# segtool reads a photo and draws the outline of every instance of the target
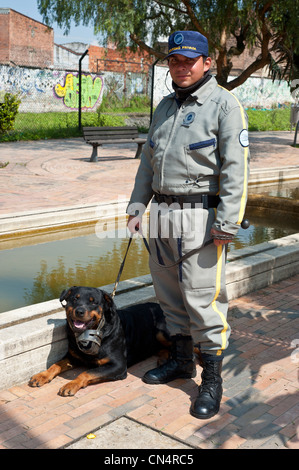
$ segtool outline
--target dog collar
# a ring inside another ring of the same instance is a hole
[[[99,351],[103,337],[103,333],[102,329],[105,323],[105,318],[103,316],[96,330],[91,330],[93,329],[86,330],[76,339],[78,348],[86,354],[93,355],[97,355]]]

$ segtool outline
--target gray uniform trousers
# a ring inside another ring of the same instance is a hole
[[[192,336],[194,344],[199,344],[200,348],[203,353],[221,356],[228,345],[228,340],[230,333],[230,328],[227,322],[227,315],[228,305],[225,276],[226,249],[225,245],[217,247],[213,244],[208,245],[177,266],[167,268],[167,265],[172,264],[189,251],[200,246],[210,238],[210,231],[215,219],[216,209],[204,209],[200,208],[177,210],[162,207],[153,201],[151,205],[149,246],[151,251],[150,268],[156,295],[165,314],[167,326],[171,335],[179,334]]]

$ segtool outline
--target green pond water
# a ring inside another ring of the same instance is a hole
[[[119,229],[117,237],[110,238],[111,232],[107,232],[105,238],[98,238],[93,227],[77,232],[68,231],[51,237],[58,238],[64,238],[49,241],[49,237],[34,237],[16,242],[11,246],[0,242],[0,313],[37,303],[58,298],[62,290],[73,285],[100,286],[114,283],[127,246],[128,241],[126,229]],[[277,220],[275,214],[268,217],[255,217],[249,213],[251,226],[246,230],[240,229],[237,236],[230,245],[230,251],[299,232],[299,222],[295,220]],[[149,273],[148,262],[148,255],[141,238],[137,237],[133,242],[128,254],[121,280],[132,278]]]

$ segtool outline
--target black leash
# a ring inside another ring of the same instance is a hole
[[[168,265],[162,264],[158,262],[152,257],[152,261],[157,265],[160,267],[165,268],[171,268],[176,266],[183,262],[190,257],[197,253],[203,248],[211,244],[213,244],[214,240],[214,238],[211,238],[201,245],[201,246],[194,249],[190,251],[181,257],[175,262],[171,264]],[[228,235],[224,234],[217,234],[217,236],[215,236],[215,239],[221,240],[232,241],[233,237],[229,233]],[[241,227],[246,230],[250,226],[250,222],[246,219],[244,219],[241,224]],[[142,233],[142,238],[145,246],[150,256],[151,256],[151,252],[148,243],[146,239]]]
[[[154,263],[160,267],[169,269],[170,268],[174,267],[180,264],[187,259],[197,253],[203,248],[213,243],[213,239],[211,239],[202,244],[201,246],[190,251],[181,257],[175,262],[170,264],[165,265],[158,262],[155,259],[151,258]],[[144,236],[142,236],[144,244],[150,256],[151,256],[150,248],[146,239]]]
[[[114,298],[119,281],[124,267],[126,258],[131,244],[132,242],[132,236],[130,236],[126,251],[122,262],[118,273],[117,279],[116,279],[113,291],[111,295],[112,298]]]
[[[147,241],[145,237],[142,234],[142,239],[145,246],[153,262],[160,267],[169,269],[178,265],[190,257],[198,252],[203,248],[213,243],[213,239],[208,240],[204,244],[199,247],[192,250],[181,257],[175,262],[169,265],[161,264],[154,259],[151,255],[151,252]],[[119,282],[121,276],[123,271],[127,255],[133,238],[130,236],[126,251],[118,273],[118,274],[111,297],[114,298]]]
[[[167,265],[159,263],[152,257],[150,249],[147,241],[143,234],[141,234],[144,244],[153,262],[160,267],[168,269],[176,266],[183,262],[190,257],[197,253],[203,248],[213,243],[214,239],[212,238],[208,240],[199,247],[192,250],[187,253],[181,257],[175,262],[171,264]],[[114,298],[116,291],[124,266],[125,262],[130,246],[132,242],[132,233],[129,240],[124,258],[121,264],[111,297]],[[241,227],[246,230],[250,226],[250,222],[246,219],[244,219],[241,224]],[[231,240],[232,238],[231,236],[223,235],[218,235],[214,238],[225,240]]]

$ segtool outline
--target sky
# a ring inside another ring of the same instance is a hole
[[[99,44],[97,38],[93,33],[93,27],[79,26],[72,26],[69,35],[67,36],[63,34],[63,30],[59,28],[56,24],[50,25],[54,31],[54,42],[58,44],[63,44],[71,42],[81,42],[95,45]],[[37,0],[0,0],[0,8],[10,8],[31,18],[42,23],[44,23],[41,15],[38,10],[37,5]]]

